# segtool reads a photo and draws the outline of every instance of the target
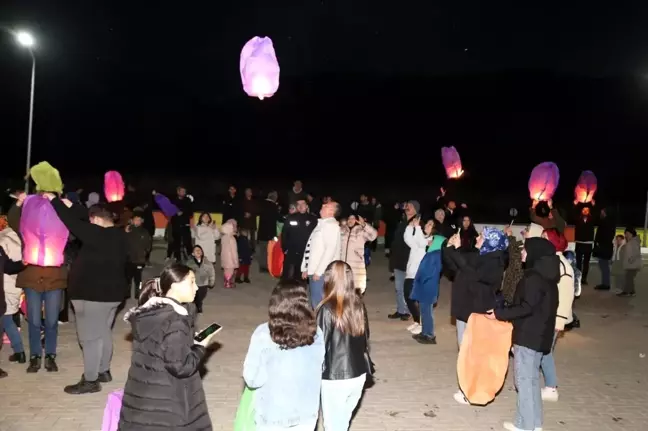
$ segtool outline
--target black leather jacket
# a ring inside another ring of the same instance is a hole
[[[353,336],[342,332],[335,326],[334,318],[331,310],[326,304],[319,309],[317,318],[318,325],[323,332],[326,350],[322,375],[322,379],[327,380],[343,380],[355,378],[370,372],[365,354],[368,350],[369,328],[366,310],[365,311],[365,334],[361,336]]]

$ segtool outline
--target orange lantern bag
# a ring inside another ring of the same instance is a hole
[[[512,332],[513,328],[511,323],[488,319],[484,314],[471,314],[464,333],[457,362],[457,373],[459,386],[467,400],[474,405],[485,405],[491,402],[502,387],[507,373],[509,362],[509,354],[512,342]]]
[[[276,239],[269,242],[267,248],[268,259],[267,261],[269,273],[270,273],[272,277],[277,278],[281,277],[283,270],[284,255],[280,239]]]

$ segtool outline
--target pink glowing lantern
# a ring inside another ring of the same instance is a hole
[[[247,42],[241,51],[240,60],[240,72],[244,91],[251,97],[257,97],[261,100],[274,95],[278,89],[279,83],[280,69],[272,41],[269,37],[254,37]]]
[[[457,179],[461,177],[464,172],[462,168],[461,160],[459,154],[453,145],[450,147],[443,147],[441,150],[442,160],[448,179]]]
[[[30,264],[45,267],[58,267],[64,264],[64,250],[68,240],[69,234],[68,230],[58,217],[49,200],[41,195],[29,195],[23,203],[20,224],[20,230],[24,244],[23,253],[23,260]]]
[[[575,199],[574,203],[577,204],[594,203],[593,198],[597,190],[597,179],[592,171],[585,171],[581,173],[575,188]]]
[[[552,198],[558,186],[559,180],[559,170],[556,164],[552,162],[545,162],[536,166],[532,171],[528,184],[529,191],[531,199],[538,201],[548,201]]]
[[[104,190],[105,196],[108,202],[115,202],[123,200],[125,192],[125,187],[124,182],[120,173],[116,171],[109,171],[105,173],[104,180]]]

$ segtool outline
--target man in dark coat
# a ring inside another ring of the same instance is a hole
[[[253,250],[255,248],[257,224],[257,218],[258,212],[257,203],[253,195],[251,188],[246,188],[244,192],[244,196],[241,202],[241,210],[240,219],[238,220],[239,228],[247,229],[250,233],[249,238]]]
[[[391,319],[409,320],[410,316],[404,295],[405,273],[410,252],[410,247],[405,243],[404,236],[405,230],[408,225],[414,218],[419,216],[420,209],[420,205],[418,201],[410,201],[405,204],[404,209],[406,220],[402,220],[396,227],[390,251],[389,267],[390,271],[394,273],[394,277],[397,307],[396,311],[387,317]]]
[[[237,191],[236,186],[230,185],[227,196],[225,198],[222,203],[222,224],[231,219],[238,220],[240,216],[239,200],[237,195]]]
[[[190,224],[194,214],[193,205],[193,198],[187,194],[186,189],[182,186],[177,187],[177,197],[171,202],[177,206],[180,212],[171,218],[173,240],[174,254],[175,259],[179,262],[183,261],[182,249],[184,249],[186,256],[191,256],[193,247],[191,235],[191,226]]]
[[[276,238],[277,234],[277,222],[280,220],[279,207],[277,203],[278,195],[276,191],[273,191],[268,194],[267,199],[259,203],[259,224],[257,237],[258,249],[258,261],[260,273],[268,273],[267,252],[268,242]]]
[[[286,217],[282,232],[281,245],[285,255],[282,276],[285,279],[301,278],[301,265],[308,240],[318,221],[316,217],[308,213],[308,208],[305,199],[300,199],[297,203],[297,212]]]
[[[609,290],[611,282],[611,262],[614,247],[613,243],[616,233],[616,225],[613,219],[608,214],[604,207],[600,212],[600,217],[594,240],[594,244],[593,255],[598,259],[598,263],[601,273],[601,283],[594,288],[598,290]]]

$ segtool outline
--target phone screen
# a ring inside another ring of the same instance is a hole
[[[195,341],[200,342],[204,340],[209,336],[218,332],[222,329],[222,326],[216,323],[213,323],[198,333],[194,338]]]

